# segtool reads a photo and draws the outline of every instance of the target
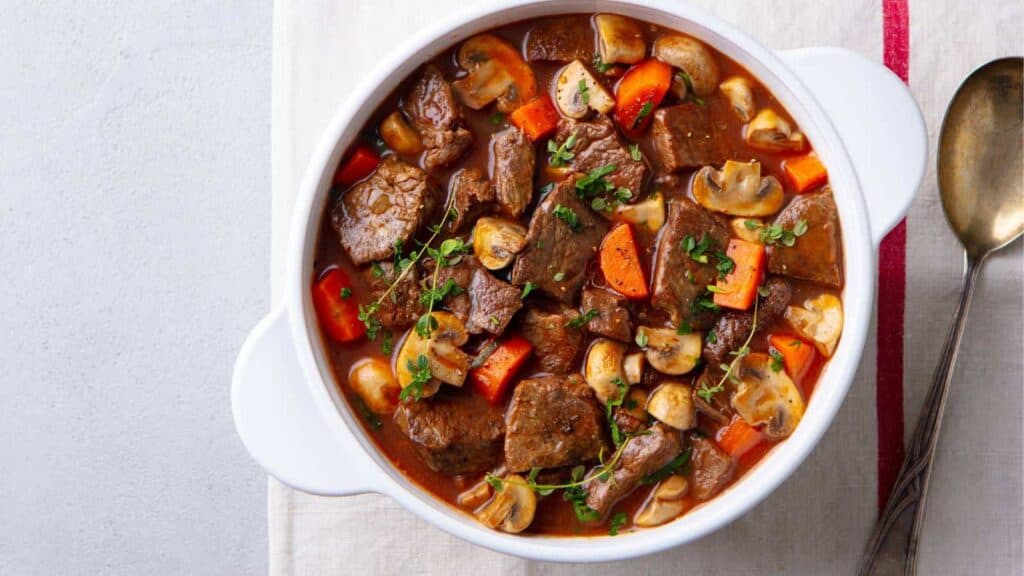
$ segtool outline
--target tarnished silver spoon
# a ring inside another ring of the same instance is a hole
[[[961,294],[936,372],[899,475],[862,559],[859,574],[916,574],[918,549],[932,464],[943,413],[973,290],[983,263],[990,254],[1017,239],[1024,231],[1024,178],[1022,72],[1024,59],[1016,57],[992,61],[973,72],[958,89],[946,113],[941,130],[937,167],[940,194],[947,220],[965,249],[965,267]]]

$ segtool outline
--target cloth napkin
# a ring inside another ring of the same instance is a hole
[[[961,249],[945,224],[935,184],[934,151],[943,112],[957,86],[971,70],[993,58],[1024,53],[1024,5],[1018,0],[877,0],[749,2],[738,0],[701,0],[694,3],[741,27],[775,49],[830,45],[846,47],[890,66],[907,80],[928,122],[932,152],[928,174],[905,224],[886,241],[880,262],[879,314],[850,394],[822,442],[791,478],[756,508],[729,526],[691,545],[637,560],[588,566],[539,563],[503,555],[463,542],[422,521],[386,497],[373,495],[331,499],[307,495],[270,479],[268,503],[271,575],[355,574],[450,575],[605,574],[852,574],[917,416],[950,321],[962,267]],[[933,478],[920,562],[920,574],[1024,574],[1022,515],[1022,303],[1022,249],[1019,243],[987,264],[976,295],[949,402]],[[283,281],[283,256],[294,198],[312,150],[331,116],[379,55],[440,14],[459,8],[465,0],[276,0],[274,14],[272,134],[273,216],[272,290],[276,301]]]

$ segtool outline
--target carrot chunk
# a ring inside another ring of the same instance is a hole
[[[618,83],[616,93],[615,119],[625,134],[634,138],[642,134],[652,119],[654,110],[658,107],[668,91],[672,80],[672,66],[653,58],[649,58],[638,63],[630,68]]]
[[[358,305],[352,290],[352,285],[346,273],[340,269],[333,269],[314,284],[312,291],[312,299],[317,316],[325,332],[333,339],[340,342],[352,342],[362,337],[366,330],[364,323],[358,319]]]
[[[763,438],[762,433],[750,425],[741,417],[737,415],[725,426],[720,429],[718,433],[717,442],[721,449],[734,458],[738,458],[759,444]]]
[[[606,280],[611,288],[630,299],[635,300],[642,300],[647,298],[649,294],[646,280],[641,265],[636,242],[632,228],[628,223],[621,223],[611,230],[606,236],[602,242],[599,253],[599,266]]]
[[[554,131],[557,126],[559,115],[552,102],[550,96],[544,94],[534,99],[513,111],[510,117],[510,122],[526,134],[529,139],[534,142]]]
[[[790,183],[797,193],[802,193],[824,184],[829,179],[826,169],[814,153],[802,156],[786,159],[783,163],[783,169]]]
[[[475,389],[492,405],[500,404],[516,373],[527,360],[532,350],[532,345],[522,337],[514,336],[509,338],[495,348],[482,365],[471,371],[470,377]]]
[[[794,382],[799,384],[813,363],[815,352],[815,346],[798,337],[787,334],[770,334],[768,340],[771,348],[781,355],[783,364],[787,373]]]
[[[376,168],[381,160],[380,156],[368,146],[360,144],[353,151],[349,157],[339,168],[335,174],[334,179],[334,184],[346,186],[350,185],[364,178],[372,173]]]
[[[750,308],[756,296],[758,287],[762,278],[765,258],[765,248],[762,244],[731,238],[727,250],[727,255],[735,263],[732,271],[723,279],[719,279],[714,289],[714,303],[721,306],[742,310],[746,310]]]

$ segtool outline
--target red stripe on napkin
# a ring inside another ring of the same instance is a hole
[[[878,299],[876,401],[878,444],[878,504],[880,509],[884,506],[901,467],[904,451],[903,379],[904,311],[906,284],[906,220],[902,220],[883,240],[880,249]],[[883,13],[884,63],[906,83],[909,75],[909,13],[907,0],[882,0]]]

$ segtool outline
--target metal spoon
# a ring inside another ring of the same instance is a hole
[[[1022,150],[1024,107],[1022,97],[1022,70],[1024,59],[1017,57],[992,61],[973,72],[958,89],[946,113],[941,130],[937,167],[940,193],[947,219],[965,249],[965,267],[961,294],[936,372],[899,475],[862,559],[859,574],[914,574],[931,470],[944,408],[974,286],[984,261],[993,252],[1009,244],[1024,232],[1024,154]]]

